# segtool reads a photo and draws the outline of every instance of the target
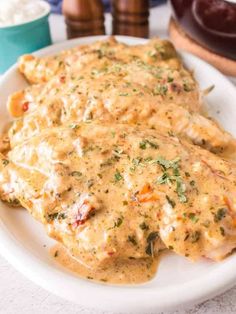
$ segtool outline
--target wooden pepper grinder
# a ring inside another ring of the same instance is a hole
[[[113,35],[126,35],[138,37],[149,37],[149,0],[112,0],[113,29]]]
[[[67,37],[72,38],[95,35],[101,35],[105,34],[104,19],[104,9],[103,5],[102,0],[63,0],[62,9],[63,13],[65,17],[65,21],[67,28]]]

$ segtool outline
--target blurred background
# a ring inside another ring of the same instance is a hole
[[[62,12],[62,0],[48,0],[49,4],[50,2],[51,8],[53,13],[61,14]],[[103,0],[104,7],[106,12],[109,12],[111,9],[111,1],[109,0]],[[153,7],[158,5],[158,4],[166,2],[166,0],[151,0],[150,2],[150,6]]]

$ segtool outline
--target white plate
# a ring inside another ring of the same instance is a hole
[[[26,276],[37,284],[57,295],[86,307],[92,307],[105,310],[140,313],[155,311],[175,309],[202,301],[221,293],[235,284],[236,276],[236,255],[231,256],[220,263],[216,263],[204,261],[192,263],[183,258],[173,254],[162,257],[157,275],[152,281],[145,284],[133,286],[117,286],[93,283],[79,278],[57,265],[49,255],[48,250],[54,242],[46,236],[43,226],[36,222],[24,209],[12,209],[0,204],[0,215],[1,219],[0,234],[0,253],[14,266]],[[202,89],[214,84],[216,89],[207,97],[208,106],[210,114],[218,120],[225,128],[236,136],[236,89],[225,77],[212,67],[194,56],[182,52],[185,64],[195,71],[195,75]],[[0,84],[0,119],[1,125],[9,119],[6,109],[6,99],[10,93],[27,85],[22,76],[18,72],[15,64],[3,77]],[[40,56],[55,53],[61,50],[80,44],[89,43],[104,37],[91,37],[68,41],[43,49],[35,54]],[[146,40],[120,36],[118,40],[131,44],[142,43]]]

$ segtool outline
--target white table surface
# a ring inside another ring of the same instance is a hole
[[[26,278],[14,269],[4,258],[0,257],[0,314],[54,314],[96,314],[109,313],[84,308],[55,296],[39,287]],[[236,313],[236,287],[222,295],[189,309],[172,312],[170,314],[230,314]],[[170,11],[167,5],[163,5],[151,10],[150,22],[151,32],[151,36],[157,35],[163,37],[167,37],[167,27],[170,14]],[[65,26],[63,21],[63,17],[55,15],[51,15],[50,20],[53,41],[58,42],[66,39]],[[110,34],[111,17],[108,13],[106,16],[106,25],[107,33]]]

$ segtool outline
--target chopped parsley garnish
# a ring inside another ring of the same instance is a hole
[[[225,208],[219,208],[215,214],[214,221],[217,222],[221,221],[222,219],[226,217],[227,209]]]
[[[134,235],[131,236],[130,234],[128,237],[128,241],[132,243],[132,244],[136,246],[137,244],[137,243],[136,239]]]
[[[114,227],[120,227],[120,226],[123,222],[123,217],[119,217],[115,223],[114,222]]]
[[[162,157],[158,157],[158,158],[152,161],[151,163],[158,163],[161,167],[162,165],[163,170],[166,170],[170,168],[177,169],[178,169],[179,165],[180,158],[177,158],[172,160],[168,160]]]
[[[186,233],[185,236],[184,241],[187,241],[190,235],[191,234],[187,231],[184,233]]]
[[[8,165],[9,163],[10,162],[6,159],[2,159],[2,163],[4,166],[4,167]]]
[[[188,83],[184,83],[183,86],[184,91],[188,92],[192,91],[192,89]]]
[[[139,148],[144,150],[149,147],[156,149],[160,148],[158,147],[160,146],[155,143],[149,140],[146,139],[142,141],[139,143]]]
[[[17,206],[20,205],[20,201],[18,199],[14,198],[15,199],[11,199],[7,200],[8,203],[13,206]]]
[[[56,219],[58,219],[58,220],[67,218],[66,214],[64,213],[54,212],[56,213],[49,214],[47,215],[48,221],[52,221]]]
[[[146,150],[146,141],[143,141],[139,143],[139,148],[144,150],[145,148]]]
[[[179,199],[181,203],[185,203],[187,202],[187,198],[184,193],[185,193],[186,187],[185,189],[185,184],[183,183],[181,178],[179,177],[180,176],[176,177],[176,191],[178,195]]]
[[[124,155],[124,153],[123,149],[121,149],[118,147],[117,147],[113,150],[113,154],[118,157],[120,158],[123,153]]]
[[[93,280],[93,277],[89,276],[87,276],[87,279],[92,280]]]
[[[118,217],[116,221],[114,223],[113,227],[109,228],[108,230],[115,228],[116,228],[120,227],[123,222],[124,218],[123,216],[119,217]]]
[[[166,194],[166,198],[168,202],[171,206],[173,209],[176,205],[176,204],[174,200],[172,199],[167,195]]]
[[[137,166],[142,162],[142,158],[141,157],[137,157],[137,158],[132,159],[132,163],[136,166]]]
[[[144,161],[149,163],[150,162],[153,160],[152,157],[148,157],[144,159]]]
[[[113,163],[117,162],[119,159],[120,158],[116,155],[112,156],[112,157],[107,159],[107,160],[100,164],[101,169],[102,168],[104,167],[113,165]]]
[[[139,226],[141,230],[149,230],[149,226],[144,222],[139,225]]]
[[[172,179],[170,174],[168,172],[164,172],[163,175],[162,175],[157,179],[157,183],[160,184],[170,184],[172,183]]]
[[[195,213],[189,213],[188,216],[190,220],[194,223],[197,223],[199,219],[200,218],[197,218]]]
[[[153,93],[155,95],[161,95],[163,96],[167,94],[168,88],[166,85],[161,85],[159,84],[154,88]]]
[[[87,187],[90,189],[94,184],[94,180],[93,179],[89,179],[87,182]]]
[[[142,163],[143,159],[144,158],[138,157],[133,159],[132,160],[133,167],[130,167],[130,171],[133,172],[137,169],[135,168],[140,165],[141,166],[145,165]]]
[[[225,236],[225,231],[223,227],[220,227],[220,232],[222,236]]]
[[[128,93],[119,93],[119,96],[128,96],[130,94]]]
[[[191,243],[195,243],[198,242],[199,238],[200,240],[201,235],[200,231],[195,231],[191,233],[190,238]]]
[[[158,232],[152,232],[148,235],[147,240],[148,243],[155,240],[158,236],[159,235]]]
[[[83,174],[79,171],[73,171],[72,173],[71,171],[71,176],[76,177],[81,177],[82,175]]]
[[[74,129],[78,129],[80,126],[77,124],[72,124],[68,126],[70,127],[68,128]]]
[[[74,93],[78,87],[78,85],[74,85],[76,86],[72,87],[71,92],[72,93]]]
[[[187,202],[187,197],[185,196],[185,192],[186,188],[180,175],[179,168],[179,163],[180,159],[178,158],[177,158],[173,160],[167,160],[162,157],[160,157],[155,160],[154,160],[150,163],[157,163],[161,166],[164,171],[162,175],[157,179],[157,183],[160,184],[166,184],[171,185],[174,181],[176,184],[176,192],[178,196],[181,203],[183,203]],[[172,173],[170,173],[169,169],[172,169]]]
[[[117,182],[118,182],[122,180],[123,178],[123,177],[119,171],[120,170],[116,170],[114,177],[116,183]]]
[[[154,256],[153,243],[158,237],[159,236],[158,232],[152,232],[148,235],[147,239],[147,243],[146,250],[145,249],[146,254],[153,257]]]

